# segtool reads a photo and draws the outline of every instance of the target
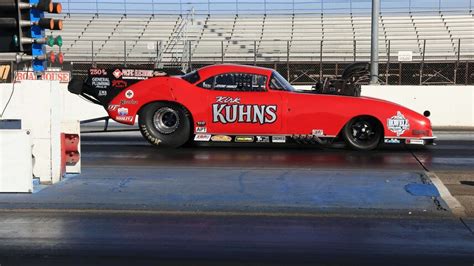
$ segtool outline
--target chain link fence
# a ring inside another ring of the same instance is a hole
[[[395,63],[379,62],[379,79],[381,84],[392,85],[470,85],[474,84],[474,64],[471,62],[453,62],[446,61],[442,62],[399,62]],[[317,63],[295,62],[252,63],[244,62],[239,63],[275,69],[292,84],[297,85],[312,85],[321,80],[328,78],[337,78],[341,76],[343,71],[351,62],[323,62]],[[73,64],[66,64],[63,70],[70,70],[73,76],[84,78],[93,64],[91,63],[77,63]],[[153,69],[155,65],[152,63],[132,62],[128,62],[125,67],[133,69]],[[93,65],[100,68],[112,69],[115,68],[123,68],[125,64],[111,63],[97,63]],[[190,71],[204,66],[211,65],[210,63],[191,62]]]

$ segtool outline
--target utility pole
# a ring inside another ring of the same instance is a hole
[[[371,29],[371,53],[370,76],[370,84],[378,84],[378,51],[379,53],[378,44],[378,29],[379,23],[378,25],[380,10],[380,0],[372,0],[372,6]]]

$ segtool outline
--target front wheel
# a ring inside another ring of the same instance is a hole
[[[182,107],[173,103],[158,102],[156,103],[152,103],[146,106],[140,111],[139,118],[139,127],[142,134],[150,143],[158,147],[171,148],[179,147],[186,143],[189,140],[191,132],[191,125],[189,113]]]
[[[348,122],[345,126],[343,130],[343,137],[347,145],[354,149],[359,150],[371,150],[376,149],[383,137],[383,128],[380,124],[375,118],[367,117],[357,117]]]

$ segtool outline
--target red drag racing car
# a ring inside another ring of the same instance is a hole
[[[179,147],[191,140],[198,141],[229,142],[262,142],[283,143],[293,141],[304,143],[329,143],[339,139],[345,141],[349,147],[360,150],[371,150],[383,143],[432,144],[434,140],[430,121],[427,117],[397,104],[373,98],[332,94],[328,94],[323,91],[297,91],[277,72],[271,69],[239,65],[215,65],[202,68],[182,76],[170,76],[160,71],[133,69],[91,69],[86,82],[74,80],[70,83],[69,90],[85,96],[106,108],[110,117],[118,122],[131,125],[138,121],[141,133],[152,144],[161,147]],[[349,87],[350,80],[342,82],[342,87]]]

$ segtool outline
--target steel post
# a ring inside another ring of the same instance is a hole
[[[391,56],[391,43],[389,39],[388,41],[387,54],[387,58],[386,73],[386,77],[385,84],[388,85],[389,85],[389,72],[391,60],[390,58]]]
[[[253,58],[254,62],[254,65],[256,65],[257,53],[257,49],[256,51],[257,48],[256,41],[254,41],[254,60]]]
[[[357,59],[356,55],[356,51],[357,45],[356,40],[353,40],[353,59],[355,63]]]
[[[127,56],[126,49],[127,49],[126,45],[126,41],[124,41],[124,65],[126,68],[127,64]]]
[[[424,39],[423,42],[422,59],[420,67],[420,71],[419,73],[420,77],[419,81],[419,85],[422,85],[423,83],[423,78],[424,64],[425,60],[426,44],[426,39]]]
[[[286,59],[287,71],[287,80],[289,80],[290,75],[290,71],[289,67],[290,63],[289,64],[290,60],[290,41],[287,41],[287,55]]]
[[[379,50],[378,47],[378,24],[380,9],[380,0],[372,0],[372,7],[371,30],[371,55],[370,74],[371,78],[370,79],[370,84],[378,84],[378,60],[379,62],[378,55]]]
[[[461,44],[461,40],[459,37],[458,42],[458,49],[457,60],[455,64],[454,74],[454,78],[453,79],[455,85],[457,82],[457,74],[459,66],[460,60],[460,52]]]
[[[468,83],[469,77],[468,77],[469,75],[469,61],[466,61],[465,68],[465,85],[468,85],[469,81]]]
[[[191,71],[192,69],[192,41],[189,40],[188,43],[188,67],[187,71]]]
[[[91,58],[92,64],[94,67],[95,62],[94,61],[94,42],[92,39],[91,44]]]
[[[224,61],[224,41],[221,41],[221,62],[223,65]]]
[[[319,78],[320,82],[322,82],[323,78],[323,60],[322,62],[323,58],[323,40],[321,40],[320,43],[320,56],[319,60],[320,58],[319,62],[320,61]]]

